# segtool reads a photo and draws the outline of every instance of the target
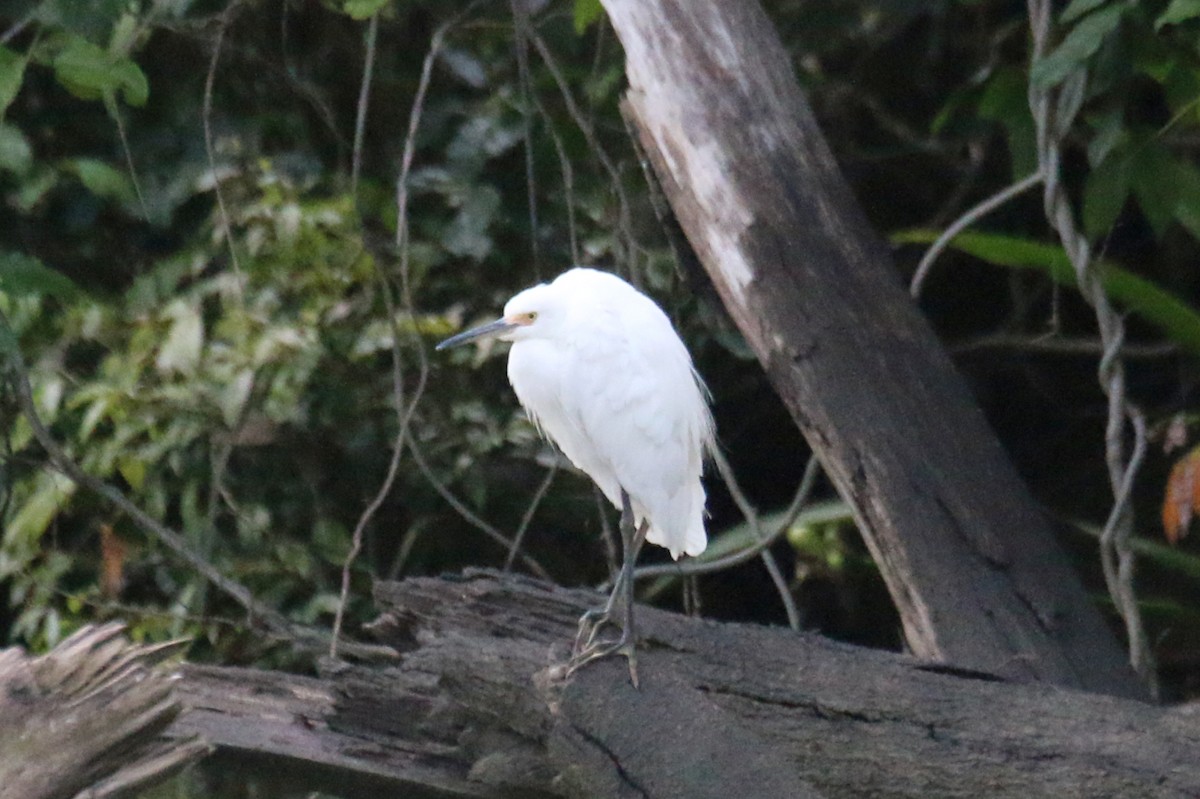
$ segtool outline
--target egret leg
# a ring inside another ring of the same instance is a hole
[[[629,573],[623,562],[613,583],[608,599],[602,607],[589,609],[581,616],[573,649],[573,661],[578,659],[580,655],[597,644],[598,635],[607,626],[614,623],[613,613],[617,602],[625,596],[623,586]],[[633,526],[633,514],[628,494],[622,489],[622,514],[620,522],[620,530],[622,538],[623,553],[628,553],[628,530]]]
[[[638,686],[636,658],[636,631],[634,619],[634,583],[633,574],[638,554],[648,531],[648,521],[636,528],[629,495],[622,489],[622,514],[620,527],[623,547],[623,565],[614,583],[611,594],[603,607],[587,611],[581,618],[575,642],[574,653],[568,665],[568,674],[595,660],[614,654],[623,654],[627,659],[632,685]],[[623,603],[622,633],[616,641],[599,641],[598,636],[603,627],[613,623],[613,613],[618,602]]]

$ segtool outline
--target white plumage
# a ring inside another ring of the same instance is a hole
[[[629,494],[636,521],[649,520],[646,540],[669,549],[673,557],[701,554],[706,546],[704,519],[705,493],[701,480],[704,451],[712,443],[713,427],[704,389],[693,368],[691,358],[663,311],[651,300],[614,274],[579,267],[564,273],[552,282],[532,287],[514,296],[505,306],[504,317],[510,321],[535,317],[529,324],[518,324],[503,337],[513,341],[507,373],[518,399],[536,425],[574,465],[590,476],[616,508],[621,508],[620,488]]]
[[[512,342],[507,374],[518,398],[535,424],[576,466],[591,477],[622,514],[623,563],[605,607],[583,614],[567,673],[614,652],[627,656],[631,681],[637,686],[634,619],[634,568],[644,529],[646,541],[668,548],[674,558],[702,553],[706,547],[704,520],[705,493],[701,480],[704,452],[713,442],[713,424],[703,384],[695,373],[690,356],[663,311],[654,302],[617,276],[592,269],[574,268],[553,281],[524,290],[506,303],[503,318],[449,338],[437,346],[440,350],[492,335]],[[625,607],[621,637],[603,641],[600,631],[610,623],[618,601]]]

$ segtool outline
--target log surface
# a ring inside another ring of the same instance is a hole
[[[210,752],[210,746],[196,735],[177,736],[171,741],[160,737],[182,709],[173,692],[173,670],[155,667],[162,658],[180,650],[178,645],[141,646],[128,643],[119,624],[83,628],[44,656],[32,657],[17,647],[0,651],[0,799],[114,799],[138,794],[143,788],[161,781]]]
[[[557,675],[581,610],[600,601],[600,595],[481,571],[454,579],[419,578],[376,586],[381,616],[372,628],[376,637],[402,654],[399,664],[387,667],[339,664],[319,679],[259,672],[189,668],[180,690],[195,709],[175,725],[176,734],[203,733],[229,753],[264,758],[277,773],[324,775],[319,785],[401,787],[415,796],[460,797],[963,797],[1200,797],[1200,706],[1165,709],[1137,701],[1038,684],[1013,683],[985,674],[932,665],[907,656],[855,647],[784,629],[710,622],[639,606],[641,690],[633,689],[621,658],[593,663],[565,684]]]

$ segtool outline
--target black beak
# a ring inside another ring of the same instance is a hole
[[[478,339],[501,335],[517,327],[517,325],[509,322],[503,317],[494,321],[468,330],[448,338],[436,345],[435,350],[439,351],[465,344]]]

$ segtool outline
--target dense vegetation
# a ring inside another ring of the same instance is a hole
[[[23,354],[40,416],[72,459],[182,534],[195,552],[293,621],[328,627],[337,604],[342,566],[361,520],[366,543],[352,570],[350,626],[370,617],[370,579],[504,564],[509,553],[495,538],[523,536],[521,551],[559,582],[599,582],[607,573],[600,507],[590,483],[558,464],[515,405],[499,358],[465,350],[433,357],[431,343],[465,324],[492,316],[511,292],[581,262],[626,274],[660,300],[682,330],[713,393],[721,443],[750,499],[765,513],[785,507],[805,466],[808,451],[703,277],[677,268],[619,110],[623,56],[595,0],[509,4],[372,0],[232,2],[43,0],[0,18],[0,311],[0,359]],[[1194,400],[1200,224],[1200,3],[1075,0],[1059,16],[1058,46],[1031,71],[1025,3],[996,0],[807,3],[766,2],[843,168],[877,229],[892,236],[910,278],[925,242],[972,205],[1035,169],[1028,86],[1087,78],[1067,139],[1066,178],[1088,236],[1107,262],[1109,293],[1129,315],[1130,393],[1149,416],[1156,445],[1136,482],[1141,596],[1163,672],[1176,696],[1200,688],[1200,558],[1195,537],[1166,548],[1158,514],[1173,459],[1160,445],[1178,438]],[[1020,467],[1106,603],[1090,536],[1112,505],[1104,470],[1104,408],[1092,314],[1077,297],[1035,189],[990,214],[939,260],[921,300]],[[242,610],[123,513],[52,469],[10,379],[0,389],[0,626],[6,640],[44,647],[90,619],[121,617],[139,637],[197,636],[192,655],[230,662],[278,662],[292,651],[254,632]],[[895,616],[844,511],[829,502],[803,514],[776,549],[807,624],[853,640],[898,646]],[[780,622],[784,611],[759,563],[701,579],[689,597],[713,616]],[[732,498],[713,475],[712,528],[726,548],[749,538]],[[362,517],[388,476],[399,441],[394,480],[374,515]],[[665,586],[660,602],[683,602],[677,585]]]

